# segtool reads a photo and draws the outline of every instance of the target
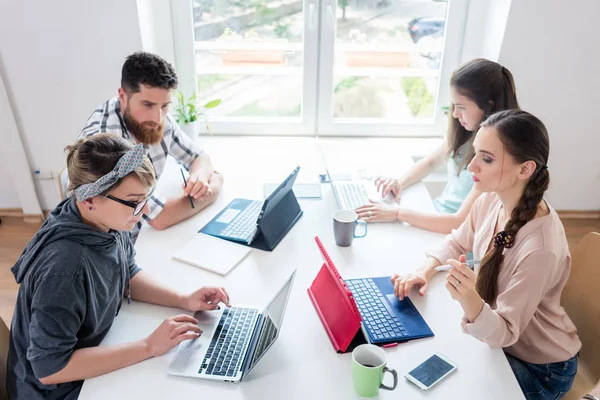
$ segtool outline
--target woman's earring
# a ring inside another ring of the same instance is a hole
[[[90,211],[94,209],[90,206],[89,209]]]

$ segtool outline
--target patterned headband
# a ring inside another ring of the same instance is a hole
[[[102,193],[117,183],[118,180],[121,179],[142,165],[144,154],[144,149],[143,144],[140,143],[128,151],[121,157],[112,171],[100,178],[95,182],[82,185],[73,190],[78,201],[83,201],[98,195]]]

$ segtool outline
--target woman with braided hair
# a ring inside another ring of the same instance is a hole
[[[448,236],[440,249],[429,254],[425,264],[412,274],[391,277],[400,300],[409,295],[412,287],[418,288],[420,295],[424,295],[428,282],[436,272],[435,267],[447,262],[452,266],[446,277],[446,287],[452,298],[459,302],[464,311],[462,330],[493,347],[502,347],[513,371],[527,399],[559,399],[570,389],[577,370],[578,354],[581,344],[575,327],[560,304],[561,293],[569,277],[571,259],[563,226],[556,212],[543,198],[550,181],[548,168],[549,140],[545,126],[538,118],[524,111],[508,110],[493,114],[483,122],[474,142],[475,155],[468,168],[473,174],[476,189],[484,193],[474,204],[466,221]],[[472,270],[465,264],[465,254],[471,251],[482,262]]]

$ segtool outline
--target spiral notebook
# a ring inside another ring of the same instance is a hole
[[[173,254],[171,258],[221,275],[226,275],[247,256],[252,248],[201,233],[198,233],[192,240]]]

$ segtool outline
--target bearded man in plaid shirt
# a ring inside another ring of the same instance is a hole
[[[178,81],[173,67],[159,56],[145,52],[137,52],[127,57],[122,69],[121,86],[118,90],[118,95],[99,106],[89,118],[79,136],[81,138],[100,133],[110,133],[118,135],[134,144],[143,143],[145,153],[151,161],[156,172],[157,180],[163,174],[168,154],[189,172],[187,183],[180,193],[172,194],[166,199],[154,190],[149,200],[150,211],[131,232],[132,242],[136,240],[142,221],[159,230],[165,229],[192,216],[214,202],[223,187],[223,176],[214,170],[209,155],[203,151],[195,141],[184,133],[174,119],[168,112],[174,90],[177,88]],[[193,198],[194,208],[190,205],[188,195]],[[144,200],[132,198],[127,200],[134,202]]]

